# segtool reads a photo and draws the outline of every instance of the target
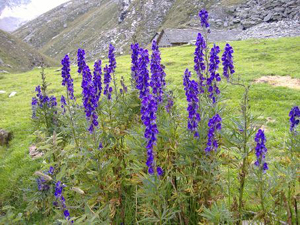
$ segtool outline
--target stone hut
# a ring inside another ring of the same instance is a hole
[[[155,33],[157,34],[153,37],[151,42],[154,40],[156,40],[159,47],[170,47],[182,45],[191,43],[195,43],[197,36],[199,32],[203,34],[203,30],[197,29],[164,29],[159,33]],[[238,39],[237,36],[241,31],[239,30],[212,30],[208,35],[208,40],[211,42],[229,41]]]

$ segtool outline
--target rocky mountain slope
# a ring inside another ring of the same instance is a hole
[[[299,20],[300,4],[300,0],[204,0],[200,1],[188,0],[72,0],[46,13],[18,29],[14,34],[47,55],[59,59],[66,53],[74,53],[78,47],[86,49],[90,60],[106,55],[108,43],[112,43],[116,46],[117,52],[121,53],[128,50],[131,43],[136,41],[145,46],[149,43],[154,35],[160,30],[164,28],[176,28],[199,27],[198,12],[203,7],[207,8],[210,13],[210,20],[213,28],[218,29],[237,29],[244,30],[261,23],[274,22],[288,19]]]
[[[40,66],[43,59],[46,66],[54,66],[58,64],[51,59],[35,50],[34,48],[25,43],[9,34],[5,32],[0,30],[0,74],[8,72],[24,71],[29,70],[37,66]]]

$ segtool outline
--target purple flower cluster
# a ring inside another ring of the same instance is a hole
[[[42,91],[40,86],[37,86],[35,90],[37,92],[36,97],[33,97],[32,100],[32,109],[33,115],[32,113],[32,118],[36,118],[36,112],[38,107],[41,108],[50,108],[48,109],[54,108],[57,106],[57,102],[55,97],[54,96],[50,96],[50,99],[47,95],[43,95]],[[57,113],[56,111],[53,113]]]
[[[225,47],[224,54],[223,52],[222,58],[223,64],[223,75],[229,80],[230,75],[234,74],[235,72],[233,62],[233,52],[234,52],[232,47],[227,43]]]
[[[291,132],[295,131],[296,128],[300,122],[300,110],[298,106],[294,106],[291,110],[289,114],[290,118],[290,130]]]
[[[140,48],[139,53],[138,66],[138,70],[136,82],[136,88],[139,90],[140,94],[139,96],[141,100],[142,99],[150,93],[149,90],[149,70],[148,72],[149,56],[148,51],[149,50]]]
[[[40,177],[36,179],[38,187],[38,190],[41,191],[47,191],[51,188],[50,187],[47,183],[47,182],[44,178]],[[50,170],[44,173],[48,175],[53,175],[54,171],[54,168],[52,166],[48,169]]]
[[[156,144],[158,131],[156,121],[156,116],[158,104],[156,99],[153,95],[149,94],[143,98],[141,108],[141,118],[146,128],[144,134],[144,136],[147,140],[147,160],[146,165],[148,166],[148,170],[149,174],[154,174],[155,166],[153,148],[155,144]],[[163,173],[163,170],[159,167],[156,168],[157,172],[160,177]]]
[[[88,66],[85,66],[82,73],[83,77],[81,86],[83,90],[82,92],[83,98],[83,105],[85,109],[85,113],[88,121],[92,121],[91,122],[89,129],[90,133],[93,133],[94,129],[94,127],[98,126],[98,120],[97,122],[98,117],[97,114],[96,109],[98,105],[97,93],[92,80],[92,76],[90,70]]]
[[[219,58],[218,54],[220,53],[220,49],[219,46],[214,45],[210,53],[210,59],[209,68],[210,76],[207,80],[208,91],[210,94],[209,96],[212,100],[214,104],[216,101],[215,95],[213,94],[220,94],[220,91],[216,83],[217,82],[221,81],[221,78],[218,72],[216,71],[218,70],[220,61]]]
[[[63,188],[66,187],[66,186],[59,181],[58,181],[55,186],[55,191],[54,195],[56,199],[55,203],[54,201],[53,204],[54,206],[59,207],[63,210],[64,215],[67,220],[70,220],[70,215],[69,211],[66,206],[65,199],[62,193],[63,192]],[[70,222],[73,223],[73,221]]]
[[[137,43],[133,44],[131,44],[131,48],[132,52],[131,57],[132,61],[130,62],[132,63],[131,68],[131,73],[132,79],[135,83],[136,82],[138,75],[138,66],[139,68],[138,64],[139,50],[139,44]]]
[[[256,145],[255,152],[257,159],[257,160],[255,163],[256,166],[262,168],[263,172],[264,171],[268,170],[268,166],[266,162],[265,161],[265,156],[267,152],[267,149],[265,145],[266,141],[266,138],[263,130],[259,129],[255,137],[255,142],[257,143]]]
[[[209,28],[210,26],[208,22],[208,12],[204,9],[203,9],[199,12],[199,16],[201,21],[201,26],[204,28]]]
[[[93,82],[96,94],[96,99],[98,103],[99,100],[101,95],[102,89],[102,83],[101,78],[102,80],[101,74],[102,76],[101,60],[97,61],[96,61],[94,65],[93,80]]]
[[[114,73],[116,68],[116,63],[114,51],[115,49],[113,45],[111,43],[109,46],[109,51],[108,55],[109,61],[109,68],[111,69],[111,73]]]
[[[85,59],[85,51],[82,49],[78,49],[77,57],[78,69],[78,73],[82,73],[85,66],[86,66]]]
[[[74,95],[73,80],[71,77],[70,72],[70,62],[69,57],[70,56],[66,55],[61,62],[62,66],[62,85],[67,87],[67,92],[70,99],[74,99]]]
[[[199,134],[197,130],[198,124],[201,119],[199,113],[197,112],[199,108],[199,101],[198,96],[199,92],[198,88],[198,84],[195,80],[190,80],[191,74],[190,72],[187,68],[184,75],[183,83],[186,96],[188,103],[188,105],[187,110],[189,114],[188,119],[188,129],[194,133],[194,137],[199,137]]]
[[[206,153],[210,152],[214,150],[217,150],[218,146],[218,143],[216,139],[215,140],[216,131],[221,130],[222,126],[221,124],[222,120],[222,119],[219,114],[217,114],[211,118],[208,123],[209,130],[208,131],[208,137],[207,146],[205,150]]]
[[[111,94],[113,90],[113,89],[114,88],[110,87],[110,83],[112,78],[111,77],[111,69],[110,67],[106,65],[104,69],[104,90],[103,94],[106,95],[109,100],[111,100]]]
[[[198,33],[196,44],[196,48],[194,54],[194,60],[195,66],[194,64],[194,69],[198,76],[199,80],[199,85],[200,93],[204,93],[204,91],[203,87],[205,86],[204,82],[205,80],[204,76],[204,72],[206,68],[204,58],[204,52],[207,46],[205,41],[201,34],[202,33]]]
[[[65,97],[62,95],[61,98],[60,103],[61,101],[61,107],[63,110],[63,115],[66,111],[65,106],[67,105]]]
[[[150,85],[152,88],[152,92],[153,94],[157,99],[159,105],[162,102],[163,90],[165,86],[165,77],[166,75],[161,64],[161,58],[159,49],[157,45],[156,41],[153,41],[152,46],[152,52],[150,68],[151,72],[151,78]]]

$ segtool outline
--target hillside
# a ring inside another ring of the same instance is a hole
[[[26,71],[41,65],[42,58],[46,66],[52,66],[59,65],[55,61],[44,55],[35,50],[32,47],[11,35],[1,30],[0,31],[0,73],[22,71]]]
[[[287,1],[281,0],[264,0],[260,1],[254,0],[247,1],[241,0],[207,0],[205,1],[181,0],[87,0],[72,0],[53,9],[18,29],[14,34],[21,39],[40,50],[45,54],[54,58],[60,59],[67,53],[74,53],[79,46],[89,51],[88,59],[98,58],[106,54],[107,46],[111,41],[116,47],[117,51],[121,54],[129,50],[129,44],[135,41],[147,46],[155,34],[160,30],[164,28],[176,28],[199,27],[198,13],[201,8],[205,8],[209,9],[210,15],[210,23],[214,29],[237,29],[241,31],[261,23],[274,22],[288,19],[299,20],[299,7],[298,0]]]

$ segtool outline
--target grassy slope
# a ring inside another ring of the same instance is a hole
[[[31,69],[35,66],[40,65],[41,58],[43,58],[46,65],[58,65],[57,62],[42,54],[27,44],[23,42],[17,38],[1,30],[0,31],[0,57],[4,62],[4,64],[9,64],[12,68],[8,67],[5,65],[0,65],[0,69],[4,69],[10,72],[19,71],[26,71]]]
[[[13,200],[14,194],[18,195],[19,188],[19,184],[32,174],[39,164],[31,161],[28,155],[28,148],[33,139],[31,135],[34,131],[30,121],[31,113],[30,99],[34,94],[34,88],[40,83],[39,70],[35,70],[22,74],[11,74],[5,75],[0,81],[0,90],[6,90],[8,94],[11,90],[19,93],[14,97],[9,99],[7,95],[0,94],[0,127],[14,131],[15,137],[9,148],[0,148],[0,205],[3,200]],[[300,78],[300,37],[296,38],[289,38],[262,40],[253,40],[233,42],[231,43],[235,50],[235,59],[236,71],[248,82],[265,75],[279,75],[284,76],[289,75],[295,78]],[[299,90],[294,90],[282,87],[273,87],[267,84],[253,84],[251,91],[251,103],[252,109],[255,114],[262,114],[262,122],[266,122],[266,117],[271,117],[276,122],[267,124],[267,129],[268,145],[270,154],[283,145],[283,139],[288,130],[288,113],[292,105],[300,105],[300,94]],[[182,85],[182,78],[183,72],[186,67],[193,69],[193,46],[181,46],[183,47],[169,48],[162,49],[162,56],[163,62],[166,66],[168,89],[173,89],[178,97],[177,103],[182,107],[186,106],[185,98]],[[55,67],[46,70],[48,83],[52,83],[48,90],[59,98],[63,91],[60,74]],[[235,112],[238,110],[239,100],[242,95],[242,90],[237,88],[228,87],[226,104]],[[130,56],[117,57],[117,76],[124,75],[128,80],[130,72]],[[76,69],[73,67],[73,77],[75,81],[75,88],[77,99],[80,99],[80,85],[81,79],[76,73]],[[224,43],[220,43],[221,47],[224,48]],[[185,114],[185,110],[181,111]]]

